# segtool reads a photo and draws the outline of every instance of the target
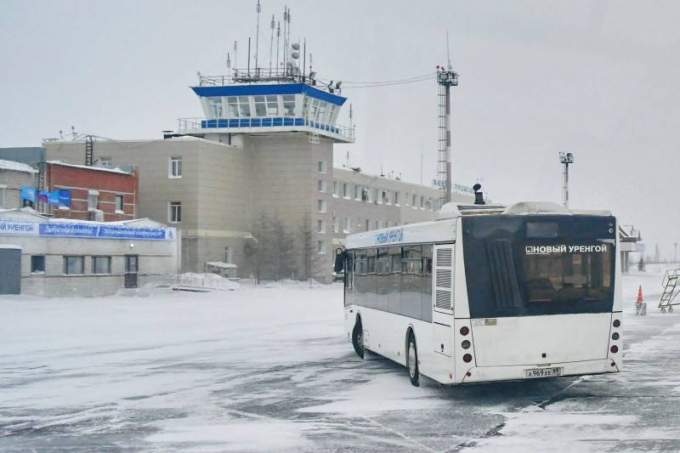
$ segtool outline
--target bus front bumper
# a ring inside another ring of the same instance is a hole
[[[540,378],[551,377],[612,373],[619,372],[622,368],[622,364],[620,359],[605,358],[607,359],[602,359],[572,362],[568,362],[534,365],[479,367],[473,366],[463,372],[463,376],[458,382],[463,383],[540,379]]]

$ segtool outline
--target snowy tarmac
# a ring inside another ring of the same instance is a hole
[[[444,388],[425,379],[420,388],[411,387],[405,369],[374,355],[363,362],[355,356],[343,330],[342,287],[287,284],[210,293],[189,293],[166,290],[96,299],[67,298],[0,297],[0,452],[236,451],[448,452],[465,451],[543,452],[632,451],[680,451],[680,312],[662,315],[654,308],[660,289],[661,273],[626,276],[623,283],[626,300],[624,328],[625,371],[620,374]],[[648,317],[635,317],[632,303],[638,283],[647,291]]]

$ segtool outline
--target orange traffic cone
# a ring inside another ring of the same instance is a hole
[[[642,290],[642,286],[640,284],[638,291],[636,301],[636,315],[646,316],[646,303],[644,302],[644,298]]]
[[[640,285],[638,290],[636,302],[637,305],[641,305],[644,301],[643,293],[642,290],[642,286]]]

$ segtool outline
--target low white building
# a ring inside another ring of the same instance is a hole
[[[6,253],[0,266],[20,266],[20,293],[50,296],[76,295],[95,296],[112,294],[121,288],[134,288],[152,281],[168,280],[178,273],[181,260],[180,254],[181,246],[176,230],[149,219],[142,219],[114,222],[98,222],[49,218],[41,215],[29,208],[0,210],[0,248],[4,245],[22,249],[20,257]],[[0,282],[0,288],[16,288],[15,282]],[[0,278],[17,278],[10,275],[0,274]],[[16,260],[21,262],[5,262],[9,260]]]

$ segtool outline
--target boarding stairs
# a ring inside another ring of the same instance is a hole
[[[662,283],[663,291],[660,298],[658,307],[661,312],[673,312],[673,305],[680,305],[680,301],[675,301],[676,297],[680,294],[680,269],[675,269],[666,271]]]

